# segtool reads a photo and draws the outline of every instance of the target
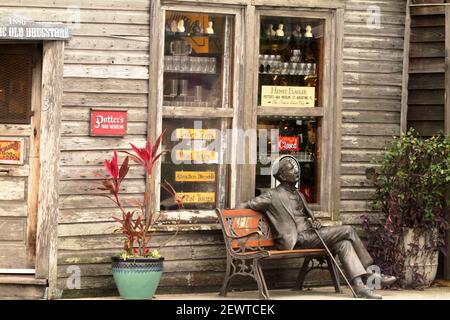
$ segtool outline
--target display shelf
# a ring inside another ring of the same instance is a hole
[[[217,107],[217,105],[212,102],[204,101],[168,101],[164,100],[163,102],[163,106],[169,108],[180,108],[178,107],[187,108],[205,108],[209,109],[216,108],[216,109],[221,107]]]
[[[212,74],[216,74],[216,72],[212,72],[198,71],[194,71],[190,70],[182,71],[184,70],[178,71],[179,70],[175,71],[169,70],[164,69],[165,74],[166,73],[175,74],[207,74],[211,75]]]
[[[286,35],[284,36],[262,36],[260,37],[260,41],[271,42],[283,42],[290,41],[292,37],[291,35]],[[298,40],[301,40],[303,38],[299,38]],[[292,39],[297,40],[295,37]]]
[[[180,32],[167,32],[166,30],[165,35],[167,37],[174,37],[172,38],[181,37],[200,38],[215,38],[219,37],[215,34],[202,33]]]
[[[165,55],[164,58],[164,72],[170,73],[193,74],[217,74],[217,58],[213,57],[199,57],[187,56],[169,55]]]
[[[264,73],[259,72],[258,74],[262,76],[266,75],[277,76],[307,76],[316,77],[317,75],[318,74],[314,74],[300,73],[301,74],[280,73],[262,72]]]

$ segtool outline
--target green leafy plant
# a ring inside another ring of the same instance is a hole
[[[367,172],[368,178],[372,180],[376,188],[373,205],[383,213],[382,225],[374,226],[369,223],[368,215],[363,216],[363,226],[368,235],[368,248],[374,258],[376,264],[380,266],[383,272],[397,276],[401,280],[405,278],[404,269],[407,256],[417,254],[419,249],[423,249],[427,252],[433,252],[439,249],[444,255],[446,246],[445,240],[448,227],[446,216],[446,208],[450,203],[446,196],[450,180],[450,138],[442,135],[432,137],[428,139],[422,138],[411,128],[407,133],[393,140],[380,160],[373,162],[378,165],[377,170],[372,169]],[[408,228],[416,230],[415,242],[406,249],[401,245]],[[413,277],[417,287],[423,286],[424,273],[415,269]],[[423,248],[419,248],[418,235],[428,236],[428,238]]]
[[[163,134],[161,134],[158,138],[154,145],[148,140],[144,148],[139,148],[130,143],[135,154],[123,150],[122,152],[127,154],[119,168],[117,151],[115,151],[112,160],[105,160],[104,165],[109,175],[102,181],[103,187],[98,188],[110,192],[105,196],[115,203],[121,214],[120,216],[113,216],[112,218],[119,223],[119,227],[114,231],[125,236],[123,251],[120,255],[124,260],[130,257],[143,257],[160,258],[159,249],[149,250],[149,244],[152,238],[151,231],[161,216],[151,210],[147,210],[149,195],[145,191],[143,203],[137,200],[133,201],[135,210],[126,210],[124,205],[120,199],[120,189],[122,183],[129,171],[129,163],[130,159],[143,166],[148,180],[152,176],[154,165],[162,154],[162,152],[158,153]],[[183,208],[183,199],[179,196],[168,182],[164,181],[161,186],[174,197],[176,203],[179,209]],[[169,238],[161,247],[173,239],[177,235],[177,231],[173,237]]]

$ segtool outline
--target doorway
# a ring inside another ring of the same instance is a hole
[[[0,273],[21,273],[25,270],[29,273],[34,273],[36,262],[36,245],[40,156],[40,120],[42,61],[42,45],[38,43],[21,44],[11,43],[0,44]]]

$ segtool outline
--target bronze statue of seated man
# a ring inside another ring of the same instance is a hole
[[[317,230],[332,253],[338,256],[343,268],[357,296],[372,299],[381,299],[382,297],[364,284],[363,279],[372,274],[365,271],[373,264],[373,260],[358,235],[351,226],[343,226],[321,227],[320,220],[316,220],[304,197],[298,190],[296,185],[300,178],[300,169],[297,161],[290,157],[283,157],[277,164],[278,170],[272,174],[280,183],[277,187],[265,192],[249,201],[241,204],[239,208],[248,208],[265,213],[272,226],[273,234],[278,249],[283,250],[324,248],[314,229]],[[396,281],[396,277],[377,274],[382,286],[388,286]]]

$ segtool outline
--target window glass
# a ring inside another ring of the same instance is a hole
[[[258,125],[259,134],[258,135],[258,162],[256,170],[256,189],[255,194],[257,195],[267,189],[275,186],[275,181],[271,174],[271,166],[275,159],[279,156],[287,154],[294,156],[300,162],[301,172],[300,189],[305,196],[306,200],[311,203],[318,202],[317,192],[318,158],[319,151],[317,141],[318,126],[316,120],[312,118],[308,119],[272,119],[264,118],[259,120]],[[267,132],[264,136],[261,132]]]
[[[224,190],[219,188],[224,185],[225,174],[220,169],[220,145],[215,143],[220,140],[220,133],[221,125],[223,120],[202,120],[202,121],[190,119],[167,119],[163,121],[163,128],[167,130],[163,142],[163,150],[168,151],[162,156],[161,181],[167,180],[181,196],[185,195],[184,205],[185,209],[215,209],[220,202],[221,194]],[[177,208],[170,195],[161,187],[161,210],[172,210]]]
[[[164,93],[163,106],[179,107],[228,108],[228,96],[224,90],[224,84],[229,74],[231,51],[232,17],[220,14],[169,11],[166,13],[165,26],[164,57]]]
[[[30,55],[16,54],[0,54],[0,123],[15,124],[30,124],[31,97],[31,89],[32,58]]]
[[[259,58],[258,65],[259,80],[258,91],[258,105],[264,107],[321,107],[320,94],[320,85],[323,63],[324,31],[324,19],[319,19],[262,16],[261,21]]]

